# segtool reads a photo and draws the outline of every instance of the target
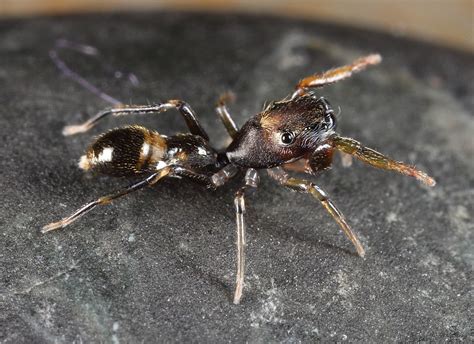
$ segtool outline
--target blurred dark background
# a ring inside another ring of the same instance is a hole
[[[258,1],[242,0],[137,0],[133,1],[121,0],[105,0],[101,1],[91,0],[1,0],[0,5],[0,16],[23,16],[99,12],[160,9],[189,10],[212,12],[237,12],[280,15],[321,20],[381,30],[421,39],[470,51],[474,51],[473,25],[474,1],[468,0],[399,0],[395,1],[387,0],[364,0],[360,1],[350,0],[262,0]]]

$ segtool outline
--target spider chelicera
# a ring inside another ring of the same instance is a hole
[[[435,186],[435,181],[426,174],[404,163],[396,161],[350,138],[340,136],[336,131],[336,119],[333,110],[328,101],[314,94],[315,89],[347,78],[370,65],[378,64],[381,60],[380,54],[373,54],[358,59],[350,64],[304,78],[297,84],[295,92],[283,100],[270,103],[264,110],[251,118],[239,129],[231,117],[226,105],[231,97],[230,93],[222,96],[217,104],[216,110],[232,140],[229,146],[223,151],[218,151],[210,145],[208,135],[198,121],[194,112],[185,101],[173,100],[149,106],[127,106],[121,104],[101,112],[82,124],[65,127],[63,133],[69,135],[88,131],[100,120],[110,115],[156,114],[171,109],[177,109],[184,119],[191,133],[165,136],[155,131],[136,125],[113,129],[99,136],[90,146],[79,162],[80,168],[114,176],[144,175],[144,179],[116,192],[99,198],[85,205],[68,217],[43,227],[42,233],[65,227],[98,206],[108,204],[113,200],[155,183],[165,177],[188,177],[213,189],[223,185],[241,171],[245,171],[244,185],[236,192],[234,200],[236,214],[237,242],[237,266],[236,283],[233,301],[237,305],[241,300],[244,281],[245,257],[245,198],[256,189],[259,182],[259,174],[263,169],[279,184],[296,191],[306,193],[317,199],[338,224],[344,233],[354,245],[359,255],[363,257],[365,252],[357,236],[347,223],[344,216],[322,189],[310,181],[292,177],[286,172],[293,170],[313,174],[331,167],[334,152],[339,151],[352,156],[374,167],[398,172],[416,178],[430,186]]]

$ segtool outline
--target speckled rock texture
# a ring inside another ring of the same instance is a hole
[[[164,342],[307,343],[317,341],[346,342],[455,342],[472,340],[472,269],[473,265],[474,127],[474,58],[468,54],[384,34],[343,27],[271,17],[159,13],[7,20],[0,22],[0,182],[2,198],[0,213],[0,342],[5,343],[119,343]],[[158,116],[106,120],[87,134],[65,137],[60,134],[64,125],[79,122],[108,105],[58,72],[47,53],[59,37],[99,47],[104,60],[116,67],[135,72],[141,83],[136,87],[111,77],[99,63],[71,52],[62,56],[89,80],[126,103],[144,104],[174,98],[185,99],[193,106],[216,147],[222,148],[230,142],[213,109],[219,93],[231,89],[238,97],[231,110],[238,125],[261,109],[265,101],[281,99],[291,92],[300,77],[345,63],[371,52],[380,52],[385,59],[381,65],[317,92],[341,109],[339,131],[395,158],[415,164],[435,177],[439,185],[428,189],[411,178],[376,170],[357,162],[345,169],[337,158],[332,170],[312,178],[331,195],[359,234],[367,252],[366,259],[357,258],[351,245],[319,204],[305,195],[292,193],[274,184],[264,173],[259,191],[248,201],[247,279],[241,306],[231,304],[235,272],[235,233],[233,196],[241,181],[237,180],[214,192],[186,180],[167,180],[93,212],[66,229],[42,236],[40,226],[64,217],[84,203],[130,183],[129,180],[87,175],[77,168],[77,161],[95,134],[126,123],[138,123],[167,134],[186,130],[182,120],[174,111]]]

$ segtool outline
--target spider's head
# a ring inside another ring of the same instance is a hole
[[[336,126],[336,120],[331,107],[325,99],[307,95],[291,100],[271,103],[266,109],[246,122],[226,151],[228,159],[233,163],[243,167],[268,168],[280,165],[297,159],[313,151],[333,134]]]

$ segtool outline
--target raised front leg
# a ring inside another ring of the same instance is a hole
[[[304,94],[311,88],[319,88],[324,86],[350,77],[353,73],[358,72],[371,65],[375,65],[381,62],[381,56],[378,54],[372,54],[367,56],[359,58],[350,64],[332,69],[306,77],[299,81],[296,87],[296,91],[293,93],[292,98],[295,98]]]
[[[303,179],[292,178],[278,166],[277,168],[269,169],[268,172],[270,176],[282,185],[296,191],[309,194],[318,200],[339,225],[344,233],[353,244],[358,252],[359,256],[364,257],[365,251],[356,234],[347,223],[344,216],[323,190],[311,182]]]
[[[105,109],[94,116],[82,124],[66,126],[63,130],[63,134],[66,136],[85,132],[92,128],[97,122],[107,116],[112,115],[117,116],[128,115],[151,114],[160,113],[174,108],[178,110],[183,117],[191,133],[202,137],[208,142],[209,137],[198,121],[194,111],[192,109],[187,103],[181,100],[170,100],[166,102],[148,106],[147,105],[139,106],[118,105],[114,108]]]

